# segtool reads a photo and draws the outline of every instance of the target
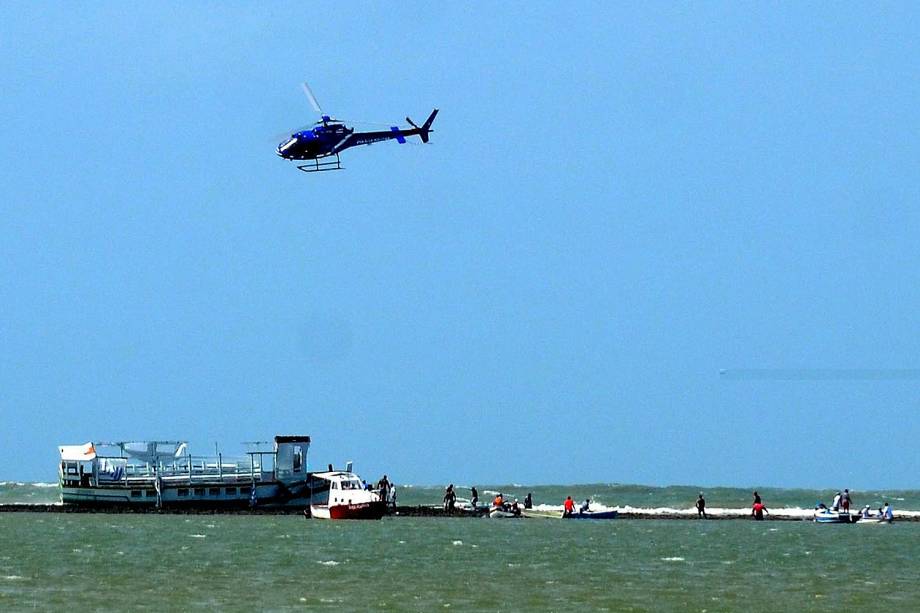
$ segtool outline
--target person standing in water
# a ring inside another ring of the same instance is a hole
[[[883,520],[889,522],[893,522],[893,512],[892,508],[886,500],[883,508],[879,512]]]
[[[532,497],[532,493],[529,492],[525,498],[524,503],[524,508],[527,509],[532,509],[533,505]]]
[[[471,504],[474,510],[476,509],[478,502],[478,491],[476,487],[472,485],[471,490]]]
[[[756,520],[760,521],[764,520],[764,513],[769,513],[767,509],[763,503],[759,500],[753,504],[752,509],[752,517]]]
[[[759,494],[756,490],[754,491],[753,492],[753,504],[760,503],[762,502]]]
[[[377,482],[377,487],[379,491],[379,498],[385,502],[389,500],[390,483],[386,474],[384,474],[382,478]]]
[[[696,508],[698,512],[698,518],[707,519],[707,516],[705,511],[705,507],[706,503],[702,492],[700,492],[698,498],[696,502]]]
[[[456,499],[456,495],[453,484],[449,484],[449,485],[446,489],[444,497],[444,509],[448,514],[452,514],[454,507]]]
[[[564,502],[564,508],[562,517],[564,518],[574,514],[575,504],[571,497],[572,496],[568,496]]]

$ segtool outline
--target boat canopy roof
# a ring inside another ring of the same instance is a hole
[[[314,477],[326,480],[341,479],[359,479],[358,475],[352,472],[346,471],[324,471],[322,472],[313,473]]]
[[[91,442],[81,445],[71,445],[59,446],[61,460],[68,461],[89,461],[96,457],[95,445]]]
[[[59,447],[62,460],[75,461],[88,461],[97,457],[97,447],[103,448],[117,448],[130,458],[147,462],[154,462],[178,458],[187,453],[187,443],[183,441],[125,441],[123,442],[91,442],[81,445],[65,445]],[[102,456],[109,455],[103,452]]]

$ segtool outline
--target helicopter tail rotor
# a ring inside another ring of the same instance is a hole
[[[430,128],[440,109],[434,109],[425,122],[421,127],[417,125],[408,117],[406,117],[406,121],[416,130],[417,130],[423,143],[429,143],[429,133],[433,131]]]

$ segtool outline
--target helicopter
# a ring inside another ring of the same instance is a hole
[[[357,132],[340,121],[324,113],[308,84],[305,82],[300,85],[315,111],[320,115],[321,119],[310,127],[295,131],[277,147],[276,154],[285,160],[311,161],[307,164],[297,165],[298,169],[305,172],[314,172],[334,170],[342,170],[339,154],[345,149],[360,145],[369,145],[376,142],[394,139],[401,144],[406,143],[406,137],[419,136],[423,143],[428,143],[432,124],[439,110],[435,108],[421,127],[406,116],[406,120],[412,128],[402,128],[392,125],[389,130],[379,131]],[[334,156],[335,160],[328,159]]]

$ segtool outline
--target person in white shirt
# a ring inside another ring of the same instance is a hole
[[[839,511],[841,500],[842,497],[840,492],[837,492],[833,500],[832,509],[832,511]]]

